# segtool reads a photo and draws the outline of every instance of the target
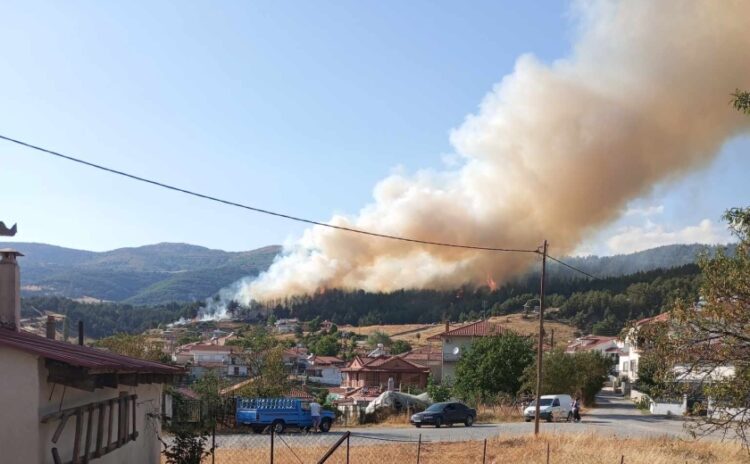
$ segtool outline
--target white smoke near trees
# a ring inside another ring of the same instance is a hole
[[[750,1],[678,1],[631,0],[619,2],[596,1],[576,3],[574,10],[578,23],[577,39],[569,57],[546,65],[530,55],[520,56],[512,73],[503,78],[482,101],[478,111],[451,133],[450,140],[463,162],[454,170],[389,176],[375,186],[373,201],[353,217],[333,216],[331,224],[420,239],[495,247],[536,248],[546,237],[557,254],[569,253],[589,234],[623,214],[628,201],[648,193],[656,183],[674,180],[711,162],[726,140],[750,128],[750,119],[735,112],[728,101],[735,88],[750,88],[750,27]],[[244,303],[337,288],[387,291],[405,288],[450,288],[469,283],[480,284],[526,271],[535,255],[486,252],[429,246],[379,239],[316,226],[309,229],[258,279],[240,285],[234,298]]]

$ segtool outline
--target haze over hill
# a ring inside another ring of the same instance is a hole
[[[173,302],[203,300],[242,278],[255,276],[268,268],[282,248],[274,245],[244,252],[229,252],[181,243],[164,243],[100,252],[73,249],[38,243],[0,243],[0,247],[12,247],[24,253],[21,263],[23,296],[57,295],[72,298],[92,298],[104,300],[149,305]],[[716,248],[695,244],[691,245],[669,245],[626,255],[600,257],[594,256],[565,258],[567,262],[597,276],[617,276],[661,268],[671,268],[694,262],[697,255],[703,250]],[[570,273],[551,262],[550,269],[553,274]]]

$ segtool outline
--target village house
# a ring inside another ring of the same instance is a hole
[[[481,320],[476,322],[468,324],[452,329],[446,321],[445,331],[426,339],[429,341],[440,341],[442,345],[442,351],[441,374],[440,381],[450,383],[455,379],[456,368],[462,356],[478,337],[482,337],[499,335],[507,331],[498,324],[485,320]]]
[[[443,359],[442,354],[442,347],[434,344],[429,344],[424,346],[415,348],[408,352],[398,355],[400,357],[410,362],[430,368],[430,375],[435,379],[442,379],[442,363]]]
[[[281,334],[290,333],[294,333],[300,325],[298,318],[294,318],[290,319],[278,319],[274,324],[274,328],[277,334]]]
[[[297,347],[285,349],[282,353],[282,360],[286,371],[292,375],[303,375],[307,365],[306,361],[309,354],[307,348],[297,346]]]
[[[333,356],[326,356],[310,355],[306,360],[305,377],[309,381],[332,386],[339,386],[342,382],[342,376],[341,369],[346,366],[346,361]]]
[[[617,337],[613,337],[593,335],[587,335],[578,338],[568,344],[565,351],[566,353],[570,354],[578,352],[593,351],[598,352],[603,356],[609,357],[612,361],[616,370],[619,366],[619,359],[622,352],[619,341]]]
[[[406,360],[397,356],[362,357],[357,356],[341,371],[343,375],[342,387],[355,388],[363,387],[385,389],[390,383],[397,389],[405,389],[408,385],[422,389],[426,387],[430,368]]]
[[[202,377],[206,372],[210,370],[222,377],[247,377],[249,374],[247,364],[240,348],[226,345],[212,344],[191,343],[183,346],[173,355],[173,360],[177,363],[189,367],[191,377],[196,378]]]
[[[632,384],[638,380],[638,370],[641,354],[642,356],[642,347],[638,347],[638,330],[645,325],[654,323],[667,322],[670,314],[665,312],[653,317],[642,319],[636,322],[633,328],[630,329],[624,340],[619,342],[618,345],[620,352],[618,363],[618,372],[621,379]]]
[[[0,378],[0,408],[3,418],[0,428],[1,462],[10,464],[79,462],[156,464],[160,462],[160,444],[156,433],[163,410],[163,386],[182,373],[179,367],[127,357],[85,346],[77,345],[55,340],[54,318],[48,319],[47,338],[20,330],[20,277],[16,259],[21,253],[4,248],[0,253],[0,370],[3,374]]]

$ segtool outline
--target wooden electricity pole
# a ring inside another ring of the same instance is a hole
[[[544,313],[545,284],[546,276],[546,264],[548,244],[545,239],[542,249],[542,268],[540,284],[539,327],[537,359],[536,401],[535,402],[535,415],[534,432],[535,436],[539,434],[540,410],[542,375],[542,364],[544,337],[544,329],[543,325]]]

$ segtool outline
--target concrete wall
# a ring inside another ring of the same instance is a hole
[[[658,415],[669,415],[680,416],[684,414],[686,410],[686,406],[685,402],[679,403],[670,403],[658,402],[652,401],[649,409],[651,414]]]
[[[128,442],[120,448],[96,460],[97,464],[141,463],[154,464],[159,463],[161,449],[156,434],[159,430],[159,423],[148,417],[150,413],[159,415],[161,411],[162,391],[162,384],[144,384],[136,386],[121,385],[117,388],[103,388],[90,392],[69,387],[65,388],[64,398],[63,387],[58,385],[53,388],[52,384],[43,381],[42,387],[39,391],[39,417],[60,410],[118,397],[121,392],[138,395],[136,402],[136,429],[139,435],[135,441]],[[57,443],[53,445],[51,439],[59,422],[53,421],[47,424],[39,424],[39,446],[42,453],[40,463],[53,464],[51,450],[53,446],[57,447],[63,461],[68,462],[72,457],[75,429],[75,422],[72,418],[66,425],[63,433]],[[95,412],[93,419],[92,441],[96,438],[97,416]],[[116,435],[117,416],[115,408],[113,431]],[[46,369],[41,365],[44,378],[46,378]],[[106,435],[107,422],[105,421],[105,439]],[[133,417],[130,407],[128,413]],[[83,431],[85,437],[86,427]]]
[[[23,464],[40,462],[41,452],[38,445],[39,437],[38,394],[39,376],[38,357],[8,348],[0,347],[0,412],[0,461],[6,464]]]
[[[136,441],[127,443],[123,447],[96,460],[98,464],[140,463],[147,464],[159,463],[161,449],[156,434],[159,424],[146,416],[150,413],[160,414],[161,408],[162,384],[147,384],[134,387],[122,385],[118,388],[103,388],[90,392],[60,385],[54,386],[46,381],[48,375],[43,359],[11,348],[0,347],[0,400],[0,462],[6,464],[53,463],[51,449],[56,446],[63,461],[71,462],[75,431],[75,418],[69,419],[57,444],[50,441],[60,421],[54,420],[42,425],[41,418],[49,413],[94,402],[118,397],[121,392],[139,395],[136,404],[136,429],[139,435]],[[92,430],[96,430],[96,413]],[[83,432],[84,438],[86,429],[84,423]],[[92,441],[97,436],[94,431]]]

